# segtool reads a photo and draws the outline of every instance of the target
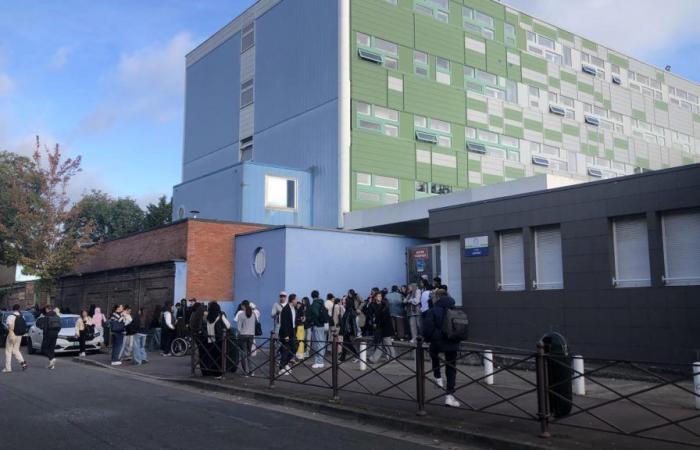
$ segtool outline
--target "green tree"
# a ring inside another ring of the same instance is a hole
[[[167,201],[166,196],[162,195],[156,204],[151,203],[146,206],[146,214],[144,220],[144,229],[148,230],[154,228],[171,223],[172,221],[172,200]]]
[[[78,236],[88,238],[93,242],[114,239],[143,230],[144,213],[135,201],[129,198],[113,198],[108,194],[98,190],[93,190],[85,196],[73,207],[73,224]]]

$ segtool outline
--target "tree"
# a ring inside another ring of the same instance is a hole
[[[143,230],[144,213],[135,201],[129,198],[113,198],[108,194],[98,190],[93,190],[85,196],[73,207],[73,216],[72,220],[78,237],[88,238],[92,242],[114,239]],[[85,231],[89,229],[89,234]]]
[[[17,264],[22,253],[22,249],[27,245],[24,239],[29,236],[22,232],[22,224],[18,221],[16,204],[18,199],[35,209],[41,208],[39,195],[40,189],[39,175],[32,160],[4,150],[0,155],[0,265],[11,266]]]
[[[151,203],[146,206],[146,214],[144,220],[144,229],[147,230],[171,223],[172,221],[172,200],[168,201],[166,200],[166,196],[161,196],[156,204]]]
[[[38,135],[31,165],[21,164],[18,171],[18,180],[11,182],[9,187],[10,205],[15,213],[12,239],[18,257],[16,262],[24,266],[25,273],[41,277],[42,287],[52,287],[55,280],[69,271],[75,262],[80,242],[76,240],[74,231],[69,228],[71,212],[68,208],[69,200],[66,189],[72,177],[80,171],[81,157],[64,159],[58,143],[52,150],[47,147],[42,148]],[[31,180],[28,190],[25,180]]]

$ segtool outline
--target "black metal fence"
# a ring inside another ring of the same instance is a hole
[[[574,427],[700,447],[700,411],[695,409],[696,395],[688,368],[674,365],[635,361],[587,359],[584,371],[575,370],[571,359],[547,354],[540,343],[534,353],[515,349],[485,350],[469,343],[462,344],[455,360],[446,361],[443,353],[436,354],[419,338],[415,343],[395,342],[385,345],[372,339],[360,338],[345,343],[338,334],[330,333],[330,340],[314,342],[303,359],[291,358],[288,371],[283,359],[296,353],[288,341],[282,341],[273,334],[269,337],[194,336],[191,364],[192,374],[199,368],[204,374],[223,379],[234,375],[265,378],[272,388],[278,383],[290,383],[330,390],[330,401],[339,402],[344,392],[402,401],[413,405],[418,415],[427,415],[427,407],[444,406],[444,398],[449,392],[461,404],[460,409],[531,421],[538,424],[540,437],[549,437],[552,427]],[[582,377],[590,388],[589,395],[571,395],[570,386]],[[448,367],[456,372],[454,390],[447,391],[445,371]],[[439,383],[431,374],[436,370],[443,375]],[[484,364],[493,364],[492,370],[484,371]],[[426,368],[426,354],[432,362]]]

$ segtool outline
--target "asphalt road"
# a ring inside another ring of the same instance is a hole
[[[29,356],[30,368],[24,373],[16,366],[13,373],[0,373],[0,436],[1,448],[50,449],[258,449],[370,449],[375,448],[405,450],[433,448],[429,439],[397,438],[380,430],[365,431],[362,425],[335,420],[316,421],[298,412],[291,413],[260,406],[218,395],[177,387],[158,381],[145,380],[75,363],[68,358],[59,358],[54,372],[46,369],[46,357]]]

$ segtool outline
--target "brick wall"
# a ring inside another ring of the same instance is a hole
[[[187,298],[194,297],[205,300],[233,300],[234,247],[234,239],[235,235],[261,229],[267,227],[261,225],[241,224],[190,219],[188,223],[187,238]]]
[[[75,274],[98,272],[129,267],[140,266],[175,260],[185,260],[187,255],[187,222],[183,221],[149,231],[128,236],[101,244],[91,248],[84,252],[74,270]]]

